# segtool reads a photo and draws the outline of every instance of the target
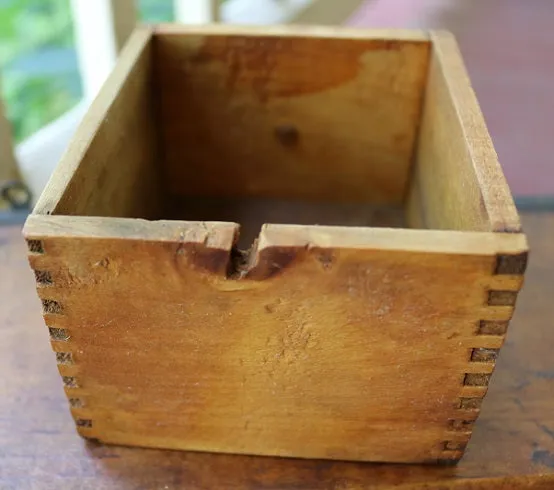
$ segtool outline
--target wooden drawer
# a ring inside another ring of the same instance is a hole
[[[128,42],[115,69],[89,111],[23,229],[53,346],[79,434],[108,443],[193,450],[314,458],[400,462],[454,462],[463,456],[521,287],[528,252],[525,236],[454,40],[448,33],[310,28],[187,27],[164,25],[139,28]]]

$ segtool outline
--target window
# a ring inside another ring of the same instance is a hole
[[[82,90],[74,41],[70,6],[68,0],[0,0],[0,64],[2,75],[2,93],[15,140],[19,142],[64,113],[76,104],[82,96]]]
[[[175,20],[174,15],[174,0],[138,0],[137,5],[140,18],[143,21],[151,23],[162,22],[171,22]]]

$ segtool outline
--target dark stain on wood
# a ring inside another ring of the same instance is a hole
[[[297,247],[271,247],[263,250],[258,253],[256,261],[246,274],[245,277],[249,279],[258,280],[270,279],[280,274],[295,261],[299,258],[300,253],[303,249]]]
[[[275,134],[277,139],[284,147],[288,147],[290,148],[295,147],[298,145],[300,137],[298,129],[292,125],[285,124],[275,127]]]
[[[205,39],[201,48],[190,59],[189,70],[194,70],[195,65],[201,64],[205,66],[213,65],[214,70],[219,65],[226,79],[225,84],[228,90],[254,93],[263,104],[274,98],[302,96],[333,89],[356,79],[363,64],[363,55],[375,51],[400,51],[412,44],[418,44],[427,50],[426,43],[393,40],[361,39],[356,42],[325,38],[294,38],[235,36],[210,36]],[[328,69],[329,58],[333,58],[333,70]],[[303,64],[298,63],[298,59],[305,59]]]
[[[187,248],[187,255],[189,258],[190,262],[194,268],[218,275],[225,275],[228,268],[230,251],[217,248],[211,248],[196,244],[190,244]]]
[[[528,251],[520,254],[514,255],[501,255],[497,256],[497,260],[495,274],[504,275],[523,275],[526,269],[528,260]]]

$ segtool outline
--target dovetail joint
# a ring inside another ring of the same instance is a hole
[[[73,397],[68,399],[69,403],[71,408],[80,408],[84,407],[84,403],[82,399],[80,398],[75,398]]]
[[[62,305],[58,301],[50,299],[41,299],[42,303],[43,311],[44,314],[61,314],[63,313],[63,309]]]
[[[482,398],[479,398],[474,397],[470,398],[460,398],[459,401],[459,406],[458,408],[462,409],[466,409],[475,410],[480,409],[482,402]]]
[[[470,435],[474,426],[474,420],[468,420],[464,410],[479,411],[483,400],[483,396],[467,397],[459,397],[455,406],[461,413],[448,420],[447,429],[452,433],[465,434]],[[528,252],[517,254],[500,254],[496,256],[493,275],[523,275],[526,269],[528,257]],[[484,292],[487,306],[493,306],[515,307],[518,291],[495,289],[489,289]],[[475,333],[477,338],[481,336],[493,336],[501,339],[507,334],[508,321],[479,320]],[[469,357],[469,363],[485,363],[494,366],[499,354],[499,348],[475,347],[470,350]],[[490,383],[491,373],[481,373],[465,372],[463,379],[463,387],[481,387],[486,389]],[[464,452],[468,441],[450,440],[446,437],[440,449],[446,454],[455,454]],[[442,461],[450,461],[449,457]],[[451,461],[456,462],[457,458]]]
[[[58,301],[54,299],[47,299],[41,298],[43,314],[63,314],[64,310],[63,305]],[[53,279],[50,271],[35,268],[34,273],[36,281],[38,287],[45,287],[53,285]],[[65,328],[49,327],[48,328],[51,341],[62,342],[67,342],[70,338],[69,332]],[[40,255],[45,253],[44,241],[33,239],[26,240],[29,254],[34,255]],[[63,351],[61,352],[55,352],[57,365],[74,365],[74,360],[72,352]],[[61,376],[65,388],[75,389],[80,387],[78,379],[74,376]],[[93,427],[92,419],[82,418],[75,418],[76,428],[89,429]],[[83,399],[72,395],[68,400],[70,407],[74,409],[79,409],[85,406]]]
[[[62,328],[48,327],[50,337],[51,341],[67,341],[71,338],[67,330]]]
[[[44,254],[44,245],[42,241],[33,239],[30,239],[26,240],[29,253],[34,254]]]
[[[456,419],[450,419],[448,422],[448,426],[449,430],[459,432],[471,432],[473,428],[474,424],[474,420]]]
[[[36,281],[38,286],[49,286],[53,284],[52,278],[50,272],[46,271],[39,270],[35,270],[34,272]]]
[[[478,335],[482,335],[503,336],[506,334],[509,322],[505,321],[492,321],[480,320],[478,330]]]
[[[467,441],[444,441],[443,446],[443,450],[446,451],[464,451],[467,445]]]
[[[73,376],[62,376],[63,383],[66,388],[78,388],[79,386],[77,379]]]
[[[490,381],[491,373],[467,373],[464,378],[464,386],[488,386]]]
[[[518,292],[514,291],[489,290],[488,295],[487,306],[515,306],[517,298]]]
[[[63,365],[69,365],[73,364],[73,360],[72,353],[68,352],[56,352],[56,360],[58,364]]]
[[[528,252],[524,252],[519,254],[505,255],[498,255],[496,260],[495,275],[523,275],[525,271],[527,266],[528,256]]]
[[[477,362],[494,363],[497,358],[499,353],[499,349],[481,348],[474,348],[471,352],[470,362]]]

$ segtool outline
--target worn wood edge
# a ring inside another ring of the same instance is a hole
[[[73,176],[80,165],[107,113],[133,69],[137,61],[152,38],[152,28],[145,26],[140,26],[133,32],[121,53],[114,69],[95,98],[73,136],[70,144],[62,156],[33,210],[33,214],[46,215],[55,212]]]
[[[153,26],[153,36],[186,35],[217,36],[235,36],[272,37],[305,37],[343,39],[365,39],[392,40],[412,42],[430,43],[430,36],[427,31],[414,29],[367,29],[337,26],[332,27],[308,25],[295,25],[247,26],[223,24],[195,25],[186,25],[170,23],[163,23]]]
[[[473,337],[467,344],[467,362],[463,371],[460,375],[461,386],[454,404],[454,410],[447,422],[443,441],[441,445],[442,452],[437,462],[443,464],[455,464],[460,461],[471,438],[476,420],[480,413],[483,400],[487,393],[490,382],[493,375],[500,350],[505,341],[509,323],[513,314],[518,293],[523,284],[523,278],[527,265],[527,247],[524,234],[507,234],[491,233],[495,236],[514,237],[524,238],[524,249],[517,251],[498,250],[495,256],[490,276],[484,277],[477,287],[482,288],[483,305],[476,312],[477,317]]]
[[[34,271],[38,282],[53,267],[62,266],[47,256],[50,240],[76,239],[97,240],[120,240],[129,242],[154,243],[167,243],[174,256],[183,256],[189,265],[197,269],[220,276],[230,276],[234,246],[238,238],[239,225],[234,223],[214,222],[162,221],[151,221],[140,219],[61,216],[30,215],[22,231],[28,245],[30,266]],[[43,301],[51,299],[47,295],[54,289],[38,287],[38,293]],[[45,315],[50,313],[42,302]]]
[[[462,58],[457,42],[451,33],[444,31],[430,31],[430,37],[438,64],[443,73],[445,82],[451,95],[453,104],[464,134],[484,203],[491,225],[491,231],[497,232],[518,233],[522,230],[519,216],[509,188],[501,167],[476,96]]]
[[[27,220],[23,228],[23,235],[29,239],[71,237],[97,239],[116,239],[167,242],[173,242],[177,241],[201,243],[209,247],[229,250],[233,244],[234,236],[240,226],[236,223],[224,222],[181,221],[165,220],[153,221],[135,218],[116,218],[52,215],[39,215],[33,214],[28,216]]]
[[[259,240],[259,249],[269,246],[292,247],[310,247],[354,249],[374,249],[394,251],[432,253],[448,253],[466,255],[494,255],[498,253],[514,254],[525,253],[528,249],[526,237],[522,234],[503,235],[487,232],[473,232],[442,230],[433,230],[386,228],[287,225],[277,224],[265,224],[262,228]]]
[[[469,255],[526,254],[528,249],[527,239],[524,234],[499,234],[488,232],[472,232],[460,231],[331,226],[271,224],[266,224],[261,228],[256,249],[261,250],[272,247],[367,249],[431,253],[447,253]],[[131,218],[113,218],[31,214],[28,218],[23,229],[23,235],[29,238],[34,236],[45,237],[72,237],[105,238],[136,240],[175,241],[184,230],[197,241],[203,240],[207,227],[228,233],[239,233],[240,225],[236,223],[222,222],[176,221],[153,221]],[[224,246],[228,250],[228,240]]]

